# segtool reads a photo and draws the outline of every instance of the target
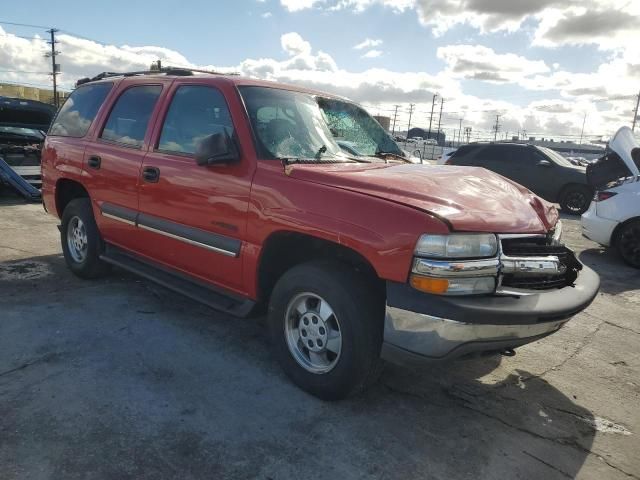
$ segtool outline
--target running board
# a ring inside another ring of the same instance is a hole
[[[148,279],[217,310],[239,317],[248,317],[256,303],[246,298],[231,294],[181,273],[155,263],[107,243],[104,254],[100,255],[101,260]]]

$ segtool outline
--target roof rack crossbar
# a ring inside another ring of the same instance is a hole
[[[224,73],[208,70],[185,67],[166,66],[158,69],[124,72],[103,72],[91,78],[82,78],[76,82],[76,86],[78,86],[90,82],[101,80],[107,78],[121,76],[126,77],[142,75],[149,75],[160,74],[182,76],[189,76],[195,73],[202,73],[214,75],[239,75],[236,73]]]

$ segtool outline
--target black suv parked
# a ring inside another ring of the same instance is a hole
[[[576,166],[556,152],[547,148],[524,144],[506,143],[476,143],[462,146],[454,153],[446,163],[450,165],[462,165],[483,167],[500,174],[528,188],[538,195],[549,201],[559,203],[564,211],[574,214],[581,214],[588,209],[594,190],[588,185],[585,168]]]

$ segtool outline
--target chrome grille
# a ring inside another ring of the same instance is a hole
[[[530,268],[503,268],[500,286],[521,289],[544,290],[562,288],[573,284],[579,271],[582,267],[575,257],[572,251],[555,241],[553,235],[544,235],[525,236],[517,235],[508,235],[500,238],[501,246],[501,257],[505,266],[509,260],[517,266],[530,266]],[[546,268],[549,263],[557,266],[557,270]]]

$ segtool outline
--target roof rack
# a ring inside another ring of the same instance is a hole
[[[125,77],[145,75],[155,75],[160,74],[180,76],[190,76],[196,73],[202,73],[216,75],[238,75],[238,73],[223,73],[214,71],[184,67],[180,67],[167,66],[147,70],[126,72],[103,72],[91,78],[87,77],[79,79],[76,83],[76,87],[91,82],[101,80],[107,78],[121,76]]]

